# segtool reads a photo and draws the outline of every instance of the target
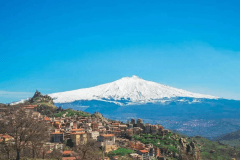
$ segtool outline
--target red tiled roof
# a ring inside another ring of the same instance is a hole
[[[148,153],[148,151],[146,150],[140,150],[140,152],[144,153]]]
[[[26,107],[37,107],[37,105],[26,105]]]
[[[85,132],[74,132],[70,134],[75,135],[85,134]]]
[[[33,109],[37,107],[37,105],[27,105],[23,108],[26,109]]]
[[[67,155],[72,153],[72,151],[63,151],[62,153],[63,155]]]
[[[48,154],[52,153],[52,151],[48,150],[50,151],[45,152]]]
[[[85,130],[81,128],[79,129],[73,129],[70,131],[74,132],[79,131],[83,131]]]
[[[74,157],[62,157],[62,160],[76,160],[76,158]]]
[[[50,134],[64,134],[61,132],[53,132]]]
[[[13,138],[13,137],[7,134],[0,134],[0,137],[5,138],[3,139],[8,138]]]
[[[44,117],[44,120],[47,121],[51,121],[50,118],[46,117]]]
[[[115,135],[113,134],[101,134],[100,136],[107,137],[111,137]]]

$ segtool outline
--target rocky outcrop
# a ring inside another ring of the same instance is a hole
[[[200,160],[200,151],[197,147],[197,146],[196,142],[192,141],[189,143],[187,143],[186,139],[182,138],[179,138],[179,142],[180,148],[179,148],[181,151],[181,156],[178,157],[181,157],[183,159],[189,159]]]
[[[181,147],[186,148],[187,147],[187,143],[185,138],[180,137],[179,139],[179,143]]]
[[[50,96],[46,95],[42,95],[39,91],[36,91],[34,95],[29,101],[31,103],[45,103],[52,104],[53,106],[54,102],[53,104],[53,100]]]
[[[100,118],[103,122],[104,121],[108,120],[102,116],[104,115],[100,114],[102,113],[96,112],[95,113],[91,115],[94,117]]]
[[[98,117],[98,118],[102,119],[103,117],[103,115],[101,113],[97,112],[95,112],[92,116]]]

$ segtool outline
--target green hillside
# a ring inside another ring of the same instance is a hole
[[[227,145],[240,147],[240,130],[237,130],[237,131],[230,133],[221,137],[217,139],[216,140],[223,144],[226,144]]]
[[[190,140],[196,141],[200,146],[201,158],[205,160],[230,160],[233,158],[240,159],[240,148],[236,147],[234,147],[222,144],[216,141],[211,141],[207,139],[202,137],[197,136],[189,139]]]

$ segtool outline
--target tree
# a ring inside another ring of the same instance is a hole
[[[102,158],[102,154],[99,148],[98,142],[97,142],[93,140],[91,140],[87,141],[85,144],[77,145],[75,146],[73,150],[74,150],[74,154],[77,160],[100,160]]]
[[[54,149],[48,157],[48,158],[53,159],[61,160],[62,158],[62,154],[60,150],[56,149]]]
[[[0,133],[6,133],[10,135],[14,138],[14,142],[13,147],[15,149],[16,153],[16,160],[20,160],[20,155],[22,150],[26,147],[31,148],[32,150],[32,156],[34,159],[36,150],[38,150],[40,144],[41,145],[42,145],[41,141],[42,142],[49,138],[50,132],[49,128],[45,122],[35,118],[32,116],[32,112],[27,112],[24,108],[22,104],[19,105],[11,107],[7,110],[3,116],[4,122],[1,122],[0,126],[2,126],[0,129]]]
[[[0,143],[0,156],[1,154],[0,159],[10,159],[11,158],[11,154],[13,150],[13,143],[11,142],[6,142],[4,141]],[[5,156],[6,153],[6,158]]]

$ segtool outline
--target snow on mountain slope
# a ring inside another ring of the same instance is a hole
[[[75,90],[70,91],[48,94],[54,99],[54,103],[64,103],[71,102],[79,100],[102,100],[106,101],[107,100],[111,101],[124,100],[128,100],[132,103],[140,103],[155,102],[160,101],[164,98],[178,97],[182,97],[203,98],[216,99],[217,97],[189,92],[184,90],[171,87],[154,82],[144,80],[136,76],[130,77],[124,77],[118,80],[113,82],[100,85],[94,87]]]

